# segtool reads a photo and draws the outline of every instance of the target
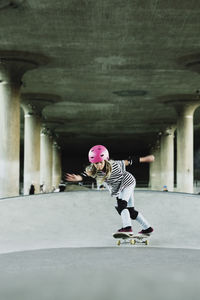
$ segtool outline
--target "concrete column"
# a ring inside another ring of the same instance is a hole
[[[1,143],[0,148],[0,197],[4,197],[15,196],[19,194],[19,153],[20,131],[20,85],[12,85],[12,83],[7,80],[0,84],[0,139]],[[1,71],[0,76],[3,75]]]
[[[175,95],[168,95],[162,97],[162,101],[165,100],[165,104],[172,106],[176,109],[177,115],[177,191],[189,193],[193,193],[193,163],[194,159],[193,157],[194,153],[193,148],[194,147],[193,138],[194,133],[193,128],[193,117],[195,109],[200,105],[199,95],[193,94],[180,94]]]
[[[156,145],[152,148],[151,155],[152,153],[155,157],[155,161],[154,162],[150,164],[150,181],[149,179],[150,188],[153,190],[161,190],[161,173],[160,175],[161,169],[161,153],[160,140],[157,140]]]
[[[51,180],[51,185],[50,191],[52,191],[55,187],[57,188],[61,180],[61,153],[60,148],[57,144],[56,139],[57,136],[56,131],[58,128],[64,124],[63,120],[49,119],[48,118],[43,111],[44,123],[44,128],[41,137],[41,141],[46,139],[46,142],[44,142],[46,145],[46,150],[45,151],[49,154],[45,156],[48,157],[49,156],[48,162],[44,163],[44,167],[46,163],[47,165],[48,163],[48,170],[46,175],[42,175],[45,171],[41,169],[41,183],[47,180],[48,179],[45,180],[50,174],[51,172],[51,179],[50,181],[50,177],[48,180],[50,183]],[[49,142],[47,137],[42,136],[47,133],[47,134],[50,133]],[[41,152],[41,159],[42,159],[44,151],[43,149],[43,153]],[[50,151],[50,149],[47,150],[48,147],[52,147]],[[57,99],[57,102],[61,100]],[[42,148],[41,146],[41,151],[44,147]],[[45,160],[44,156],[43,162]],[[48,143],[50,145],[48,146],[47,145]]]
[[[40,189],[40,139],[41,123],[41,119],[39,114],[35,106],[31,104],[24,104],[23,102],[22,106],[24,111],[25,124],[24,135],[24,196],[29,194],[30,185],[34,183],[35,189],[35,193],[39,193]]]
[[[0,180],[0,197],[7,197],[19,195],[19,165],[20,133],[20,94],[21,80],[23,75],[26,71],[37,67],[39,65],[34,62],[34,57],[32,61],[26,58],[29,56],[24,53],[19,52],[0,51],[0,130]]]
[[[53,160],[52,177],[52,183],[53,187],[58,188],[59,185],[61,181],[62,174],[61,157],[61,150],[57,143],[57,142],[54,141],[53,144]]]
[[[182,106],[178,106],[176,107],[178,115],[177,126],[177,191],[189,193],[193,193],[193,155],[194,157],[193,149],[194,145],[193,140],[194,131],[193,133],[193,116],[194,112],[198,105],[186,105]]]
[[[170,191],[174,191],[174,136],[175,126],[171,126],[173,127],[169,127],[164,131],[163,132],[161,138],[161,187],[167,186],[167,190]]]
[[[47,192],[51,192],[52,190],[52,145],[53,141],[51,133],[44,125],[41,131],[40,148],[40,184],[43,184],[44,186],[44,191]]]
[[[35,191],[37,194],[40,190],[40,134],[41,128],[42,112],[44,108],[57,102],[61,101],[60,97],[56,95],[51,94],[37,93],[23,93],[21,97],[21,101],[25,114],[25,121],[24,144],[24,194],[28,194],[30,185],[33,181],[36,189]]]
[[[154,163],[152,164],[153,163],[149,164],[149,186],[148,184],[149,188],[150,189],[154,190],[153,189],[154,183],[154,175],[155,177],[154,170]],[[150,153],[155,156],[155,151],[152,149],[154,148],[152,148]]]

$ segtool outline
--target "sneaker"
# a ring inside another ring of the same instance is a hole
[[[155,230],[151,227],[150,227],[145,230],[144,229],[139,232],[139,234],[149,235],[148,236]]]
[[[127,226],[129,227],[122,228],[118,230],[118,232],[127,233],[133,234],[132,227],[131,226]]]

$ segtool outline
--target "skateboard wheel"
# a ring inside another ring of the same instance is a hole
[[[149,241],[147,239],[145,242],[146,245],[149,245]]]
[[[135,240],[130,240],[130,244],[133,245],[136,243]]]
[[[120,246],[120,243],[121,245],[120,239],[117,243],[118,246]]]

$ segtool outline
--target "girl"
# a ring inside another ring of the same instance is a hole
[[[123,227],[117,231],[122,232],[133,234],[132,230],[131,219],[136,220],[142,226],[142,230],[138,234],[143,234],[150,235],[154,230],[140,212],[136,211],[134,207],[134,190],[136,182],[134,176],[130,173],[126,171],[126,166],[131,165],[135,163],[141,162],[153,162],[155,156],[151,155],[143,157],[130,157],[126,160],[115,161],[113,160],[109,160],[109,152],[104,146],[100,145],[96,145],[90,149],[88,156],[89,160],[91,164],[86,168],[85,172],[81,175],[70,174],[66,173],[66,180],[72,182],[87,181],[88,177],[94,178],[100,182],[106,184],[107,187],[111,194],[111,196],[115,196],[117,201],[116,210],[121,216]]]

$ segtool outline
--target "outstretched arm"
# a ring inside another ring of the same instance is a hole
[[[79,181],[83,182],[83,184],[96,182],[96,180],[94,178],[90,177],[89,173],[88,172],[84,172],[84,173],[81,174],[83,175],[76,174],[72,174],[66,173],[65,176],[66,181],[71,182],[81,182]]]
[[[149,163],[154,161],[155,159],[156,158],[152,155],[147,155],[149,156],[141,157],[131,157],[127,160],[123,160],[125,161],[125,166],[131,165],[135,163]]]

